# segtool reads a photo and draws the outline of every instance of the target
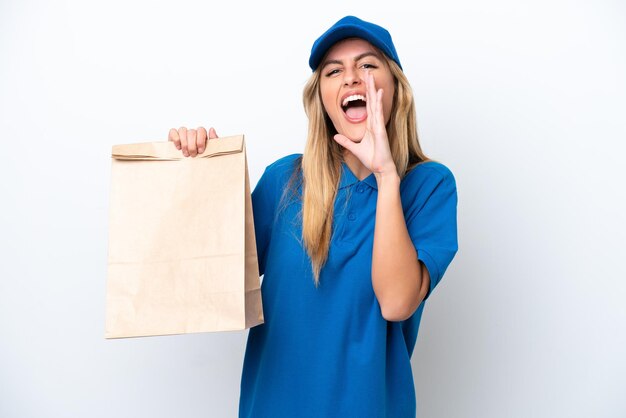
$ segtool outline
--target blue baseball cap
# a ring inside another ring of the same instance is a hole
[[[346,16],[338,21],[318,38],[313,44],[309,61],[309,65],[314,72],[319,65],[328,50],[336,43],[341,40],[348,38],[355,37],[363,39],[382,50],[385,55],[402,67],[390,34],[386,29],[373,23],[362,20],[354,16]]]

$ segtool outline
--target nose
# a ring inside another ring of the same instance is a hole
[[[344,70],[344,85],[346,86],[357,85],[361,83],[362,81],[358,72],[356,69],[348,68]]]

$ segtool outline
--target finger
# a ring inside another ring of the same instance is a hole
[[[181,127],[178,131],[180,137],[181,147],[184,156],[187,157],[189,156],[188,146],[187,139],[187,130],[185,127]]]
[[[366,107],[368,118],[367,123],[368,121],[368,127],[372,128],[374,124],[375,120],[375,101],[376,95],[374,86],[373,77],[368,71],[365,76],[366,82]]]
[[[333,138],[338,143],[342,146],[347,149],[352,153],[354,154],[354,151],[356,144],[354,143],[349,139],[343,135],[339,134],[335,134]]]
[[[371,123],[370,127],[375,131],[381,128],[384,124],[384,116],[382,110],[382,89],[376,90],[373,74],[368,73],[368,77],[369,81],[368,87],[369,97],[373,100],[367,100],[370,105],[368,116],[368,118],[371,114]]]
[[[374,117],[374,121],[377,128],[385,125],[382,118],[382,89],[377,90],[374,82],[373,75],[371,84],[372,86],[372,91],[374,99],[372,109]]]
[[[196,140],[197,136],[197,131],[194,129],[189,129],[187,132],[187,143],[189,154],[191,157],[195,157],[197,154],[197,144]]]
[[[198,153],[200,154],[204,152],[207,140],[207,132],[205,128],[203,127],[199,127],[197,131],[197,137],[196,141]]]
[[[375,97],[374,116],[374,120],[375,124],[374,126],[376,130],[384,129],[384,119],[382,103],[382,96],[384,90],[380,89],[376,91]]]
[[[214,128],[212,126],[209,131],[209,139],[214,139],[218,138],[218,136]]]
[[[168,141],[172,141],[178,150],[182,149],[181,148],[181,144],[179,135],[177,130],[173,128],[169,131],[168,137]]]

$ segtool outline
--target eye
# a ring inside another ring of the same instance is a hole
[[[339,69],[332,69],[328,71],[327,71],[325,75],[327,76],[325,77],[329,77],[339,73]]]
[[[361,68],[366,69],[374,69],[379,68],[376,65],[368,63],[365,63],[361,65]]]

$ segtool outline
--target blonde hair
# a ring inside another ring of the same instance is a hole
[[[318,288],[321,269],[327,260],[331,240],[334,205],[341,173],[341,165],[343,158],[343,149],[333,138],[336,131],[323,106],[320,91],[321,70],[319,66],[306,83],[303,93],[304,108],[309,121],[307,139],[300,166],[296,169],[287,189],[293,188],[295,177],[302,172],[302,238],[303,244],[311,260],[314,283]],[[397,168],[398,174],[402,179],[415,165],[429,160],[422,151],[418,137],[414,98],[408,80],[398,65],[379,51],[395,79],[395,91],[390,119],[387,125],[387,130],[392,157]]]

